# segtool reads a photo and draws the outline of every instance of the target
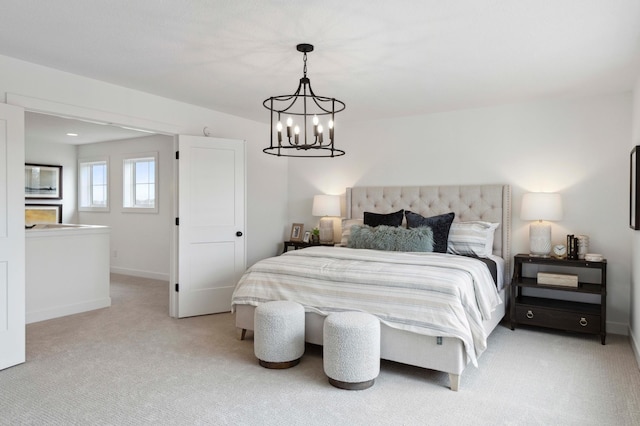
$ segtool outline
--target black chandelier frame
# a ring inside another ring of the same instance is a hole
[[[263,149],[264,153],[277,156],[317,158],[322,157],[336,157],[344,155],[345,151],[335,148],[335,115],[346,108],[346,104],[338,99],[316,95],[312,90],[310,80],[307,76],[307,53],[312,52],[314,48],[312,44],[303,43],[296,46],[297,50],[303,54],[303,76],[300,80],[296,92],[290,95],[273,96],[263,101],[263,106],[270,110],[271,117],[270,134],[270,146]],[[320,121],[320,117],[328,117],[328,141],[325,143],[324,129]],[[293,117],[301,117],[303,122],[294,126]],[[283,116],[287,116],[286,135],[282,135],[286,127],[282,122]]]

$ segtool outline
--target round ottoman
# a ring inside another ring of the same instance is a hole
[[[379,373],[380,365],[380,323],[377,317],[367,313],[359,312],[341,312],[330,314],[325,320],[323,328],[323,360],[324,370],[329,379],[329,383],[336,387],[351,390],[361,390],[371,387]]]
[[[261,366],[268,368],[281,369],[292,367],[298,364],[305,349],[305,314],[303,306],[295,302],[289,301],[272,301],[260,305],[255,309],[254,320],[254,352]]]

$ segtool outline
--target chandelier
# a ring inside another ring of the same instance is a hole
[[[263,104],[270,112],[270,145],[262,151],[271,155],[293,157],[335,157],[345,155],[344,151],[335,148],[335,115],[345,109],[345,104],[338,99],[315,95],[311,87],[310,81],[307,75],[307,53],[312,52],[315,46],[309,44],[297,44],[297,50],[303,53],[303,75],[294,94],[290,95],[273,96],[265,100]],[[282,119],[286,119],[284,125]]]

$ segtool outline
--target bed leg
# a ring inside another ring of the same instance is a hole
[[[244,340],[246,336],[247,329],[242,328],[242,329],[239,328],[237,329],[238,333],[238,339],[240,340]]]
[[[453,391],[457,391],[459,390],[460,380],[460,375],[458,374],[449,373],[450,383],[450,389]]]

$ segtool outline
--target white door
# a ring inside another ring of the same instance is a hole
[[[25,361],[25,273],[24,188],[24,109],[4,104],[0,104],[0,370]]]
[[[178,163],[178,213],[179,217],[178,236],[178,317],[184,317],[230,311],[232,291],[245,269],[245,152],[244,141],[187,136],[178,137],[179,158]]]

